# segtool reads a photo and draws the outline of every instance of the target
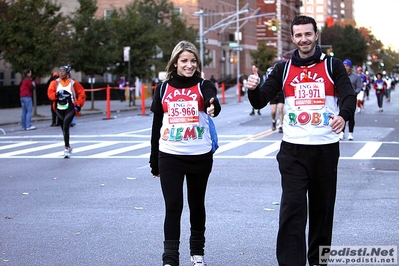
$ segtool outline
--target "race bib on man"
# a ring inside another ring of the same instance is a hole
[[[300,83],[295,85],[295,98],[294,103],[295,107],[303,108],[308,109],[319,109],[325,106],[325,87],[324,83],[320,82],[306,82]]]

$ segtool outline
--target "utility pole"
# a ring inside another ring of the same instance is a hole
[[[239,85],[239,81],[241,73],[240,72],[240,35],[239,16],[239,0],[236,0],[236,32],[235,37],[237,44],[237,51],[236,49],[237,55],[237,82],[238,98],[240,102],[241,100],[241,89]]]
[[[282,33],[281,29],[282,25],[281,25],[282,20],[281,7],[281,0],[277,0],[276,5],[276,14],[279,25],[277,29],[277,54],[280,59],[282,59],[282,55],[283,51],[282,46]]]
[[[204,55],[204,36],[209,32],[218,29],[223,29],[234,23],[236,24],[236,30],[235,34],[236,44],[234,48],[237,52],[237,86],[239,82],[240,66],[240,59],[239,61],[241,47],[239,47],[240,41],[240,28],[249,20],[254,18],[267,17],[274,17],[277,13],[272,13],[258,14],[258,8],[252,15],[242,18],[238,17],[242,14],[249,12],[249,5],[247,4],[243,6],[243,8],[239,9],[239,0],[236,0],[236,11],[234,12],[215,13],[209,14],[204,13],[202,9],[192,14],[199,17],[199,38],[198,38],[200,50],[199,52],[203,71]],[[203,26],[203,16],[212,16],[215,15],[227,15],[227,16],[204,31]],[[240,27],[240,22],[245,22],[241,25]]]

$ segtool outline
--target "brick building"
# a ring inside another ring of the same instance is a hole
[[[251,74],[252,59],[249,52],[257,49],[258,42],[265,41],[269,47],[276,49],[278,57],[289,57],[294,47],[290,38],[290,21],[294,15],[299,13],[300,3],[307,1],[291,0],[219,0],[215,1],[201,0],[171,0],[177,12],[187,21],[188,25],[199,29],[201,25],[199,13],[202,9],[202,24],[204,44],[203,49],[204,58],[210,58],[211,62],[203,67],[205,78],[210,78],[211,74],[217,79],[230,77],[234,79],[239,74]],[[119,9],[127,5],[132,0],[97,0],[98,8],[96,16],[101,17],[107,16],[114,8]],[[0,75],[0,84],[19,83],[18,77],[6,64],[1,64]],[[65,14],[70,14],[78,8],[78,0],[56,0],[62,7],[61,11]],[[267,23],[273,17],[279,21],[278,31],[269,31]],[[234,21],[238,16],[240,20],[238,24]],[[266,12],[269,16],[263,16]],[[215,27],[221,23],[220,27]],[[236,16],[238,11],[240,15]],[[79,79],[77,75],[73,76]]]

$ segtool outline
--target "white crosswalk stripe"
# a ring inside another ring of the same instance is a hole
[[[90,159],[115,158],[149,159],[150,155],[150,137],[148,134],[149,129],[144,129],[140,131],[125,132],[121,134],[111,135],[74,135],[71,144],[73,148],[72,158],[85,158]],[[267,130],[257,134],[251,135],[219,135],[219,148],[214,155],[214,158],[227,159],[275,159],[280,147],[281,140],[271,140],[267,138],[275,132]],[[40,135],[34,136],[5,136],[0,139],[0,158],[30,158],[34,159],[49,158],[63,158],[63,145],[62,136]],[[399,160],[399,149],[396,148],[399,142],[369,141],[340,141],[341,153],[340,160]]]
[[[371,158],[377,151],[381,146],[383,144],[380,142],[367,142],[352,158],[363,159]]]
[[[245,158],[255,158],[264,157],[279,150],[280,148],[280,142],[275,142],[271,144],[266,146],[267,147],[262,148],[251,153],[246,155]]]

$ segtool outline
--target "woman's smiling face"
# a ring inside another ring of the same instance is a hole
[[[194,54],[188,51],[183,51],[179,56],[175,66],[177,69],[177,74],[181,76],[190,77],[192,77],[196,71],[198,63],[196,58]]]

